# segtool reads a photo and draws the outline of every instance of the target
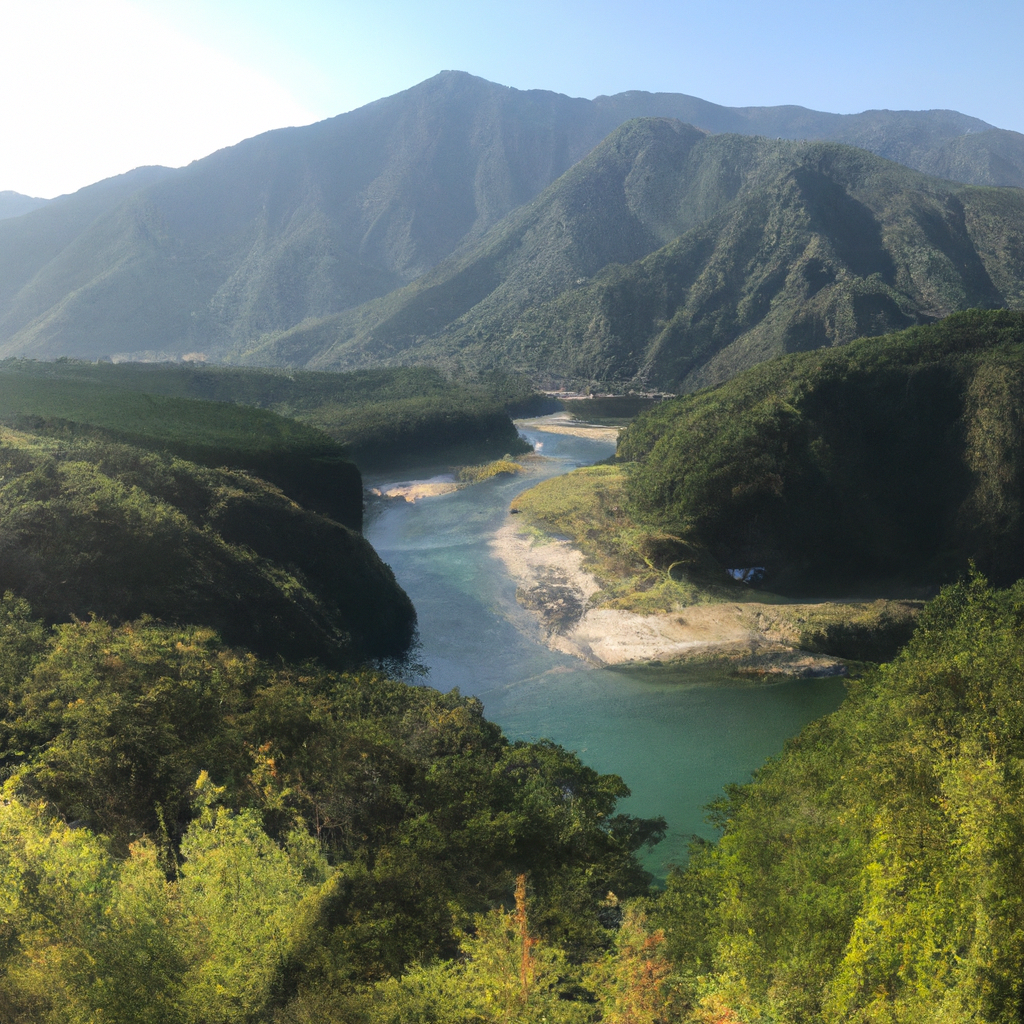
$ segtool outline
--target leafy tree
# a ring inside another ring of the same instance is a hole
[[[187,965],[175,924],[174,903],[153,846],[137,844],[123,862],[110,857],[102,841],[84,829],[71,829],[41,804],[23,802],[9,783],[0,797],[0,1009],[3,1019],[76,1024],[100,1020],[124,1024],[186,1021],[180,1000]]]

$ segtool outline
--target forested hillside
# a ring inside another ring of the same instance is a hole
[[[0,427],[0,587],[26,598],[49,623],[88,618],[92,614],[121,622],[146,614],[175,623],[198,623],[218,629],[227,640],[265,654],[301,659],[315,657],[333,666],[352,666],[370,658],[402,657],[410,646],[415,625],[414,609],[392,574],[358,532],[298,504],[267,482],[240,471],[207,468],[177,457],[124,444],[101,434],[45,428],[31,432]]]
[[[44,629],[23,600],[0,599],[0,762],[8,779],[0,797],[0,1014],[5,1021],[238,1022],[370,1020],[376,1003],[397,1007],[398,1020],[431,1002],[414,984],[402,1000],[372,987],[434,958],[452,959],[462,943],[482,954],[477,1007],[518,1008],[522,965],[534,959],[545,969],[525,982],[557,1008],[562,994],[578,1021],[593,1013],[590,995],[553,967],[550,952],[519,943],[496,905],[512,901],[516,874],[529,875],[531,936],[542,932],[561,959],[599,960],[612,939],[600,917],[610,890],[625,898],[646,892],[647,878],[632,854],[664,826],[614,812],[615,802],[629,792],[617,776],[599,775],[551,743],[510,743],[482,717],[480,702],[364,672],[347,674],[262,660],[224,646],[208,628],[137,622],[115,628],[100,620]]]
[[[47,200],[28,196],[9,190],[0,191],[0,219],[19,216],[46,204]]]
[[[590,101],[539,91],[517,91],[458,72],[444,72],[418,86],[318,124],[269,132],[178,169],[141,168],[0,222],[0,355],[173,358],[200,353],[213,360],[304,323],[338,314],[405,286],[530,202],[622,124],[637,117],[673,118],[709,132],[850,143],[926,172],[982,185],[1024,185],[1024,139],[955,111],[870,111],[846,117],[792,107],[728,109],[683,95],[630,92]],[[308,362],[296,356],[283,359],[288,365]]]
[[[621,437],[617,458],[634,465],[627,483],[630,506],[642,521],[710,553],[721,566],[765,566],[767,587],[801,592],[869,585],[913,586],[956,578],[972,559],[995,579],[1007,584],[1024,574],[1022,422],[1024,408],[1024,313],[970,311],[890,336],[861,340],[846,347],[774,359],[739,375],[722,386],[662,404],[640,415]]]
[[[470,367],[504,367],[553,381],[600,382],[607,386],[689,390],[716,382],[775,354],[846,343],[856,337],[928,322],[968,306],[1019,308],[1024,301],[1024,190],[971,188],[938,181],[852,148],[721,135],[707,136],[677,122],[646,120],[624,125],[532,203],[407,288],[350,313],[299,327],[250,350],[250,359],[344,366],[376,361],[457,360]]]
[[[687,870],[673,877],[657,912],[695,1010],[690,1020],[808,1022],[1015,1022],[1024,1012],[1022,977],[1024,807],[1020,768],[1024,754],[1021,623],[1022,585],[993,592],[976,576],[946,591],[928,607],[912,642],[896,660],[854,683],[841,710],[805,730],[747,786],[734,788],[713,810],[724,832],[718,844],[697,849]]]
[[[491,459],[526,449],[508,414],[537,408],[541,398],[526,379],[501,372],[470,380],[453,380],[429,366],[380,369],[350,373],[264,370],[185,363],[95,363],[71,360],[52,361],[0,360],[0,416],[17,412],[89,423],[136,443],[168,447],[176,453],[209,465],[235,465],[272,480],[292,495],[357,528],[361,521],[361,485],[349,458],[365,471],[427,458],[455,463]]]

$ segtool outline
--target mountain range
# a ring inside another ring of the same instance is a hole
[[[49,202],[45,199],[29,196],[10,190],[0,191],[0,220],[20,216]]]
[[[176,170],[144,167],[0,221],[0,355],[91,358],[199,358],[332,368],[429,359],[473,368],[496,363],[550,376],[691,387],[775,351],[844,341],[858,333],[923,322],[966,305],[1017,305],[1022,293],[1024,137],[952,111],[825,114],[797,107],[725,108],[683,95],[632,92],[589,100],[507,88],[458,72],[445,72],[409,90],[312,126],[271,131]],[[978,186],[973,189],[907,169]]]

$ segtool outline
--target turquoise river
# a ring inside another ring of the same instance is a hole
[[[540,420],[520,429],[545,458],[532,461],[530,472],[514,478],[503,477],[448,494],[408,502],[392,500],[370,512],[365,533],[384,560],[389,563],[417,608],[421,646],[416,658],[430,670],[424,681],[444,691],[455,687],[482,700],[488,717],[500,724],[511,739],[548,738],[572,750],[598,771],[621,774],[633,793],[619,809],[642,816],[664,815],[669,836],[645,858],[649,869],[662,876],[668,864],[685,859],[687,842],[694,833],[713,838],[714,832],[704,819],[704,807],[730,783],[742,783],[807,723],[837,708],[844,694],[844,684],[838,679],[793,679],[774,684],[701,682],[664,669],[599,669],[545,647],[536,621],[515,602],[516,586],[488,545],[496,530],[507,521],[509,503],[516,494],[544,478],[604,459],[614,451],[614,443],[544,431]],[[421,479],[441,470],[425,467],[411,475]],[[368,485],[382,484],[383,478],[367,479]]]

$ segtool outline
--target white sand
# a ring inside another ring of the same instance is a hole
[[[379,497],[395,499],[403,499],[410,503],[415,503],[418,499],[451,493],[466,485],[455,482],[453,475],[446,475],[425,480],[418,480],[385,484],[369,488],[369,492]]]
[[[599,666],[723,655],[739,669],[770,675],[825,675],[838,673],[841,665],[836,659],[813,655],[786,645],[751,627],[753,605],[724,603],[690,606],[680,611],[642,615],[633,612],[589,606],[591,600],[601,587],[583,567],[583,555],[567,541],[555,539],[538,542],[537,537],[521,532],[514,517],[497,532],[490,547],[519,586],[520,602],[530,608],[531,595],[564,594],[563,605],[582,607],[582,614],[562,622],[541,610],[536,613],[548,646]]]

